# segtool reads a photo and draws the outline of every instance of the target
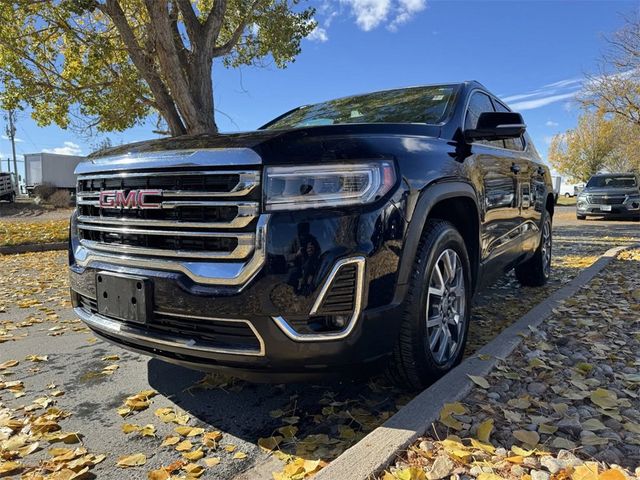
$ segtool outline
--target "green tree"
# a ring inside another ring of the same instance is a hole
[[[73,125],[94,127],[101,131],[120,131],[139,123],[153,113],[159,114],[172,135],[216,133],[212,70],[215,58],[227,67],[262,64],[269,57],[277,67],[283,68],[299,54],[301,40],[314,29],[313,9],[296,9],[299,0],[14,0],[0,2],[0,82],[2,86],[0,106],[5,109],[31,107],[34,119],[41,125],[55,123],[64,128]]]
[[[601,170],[612,172],[628,172],[640,169],[640,157],[637,153],[640,147],[640,127],[624,117],[606,114],[604,108],[595,111],[587,110],[579,118],[577,127],[555,136],[552,140],[548,154],[549,161],[560,174],[576,181],[587,181],[590,176]]]
[[[614,138],[615,134],[612,123],[606,119],[602,111],[594,112],[587,111],[580,117],[576,128],[570,130],[553,138],[548,151],[548,159],[557,172],[576,181],[587,181],[591,175],[603,168],[607,158],[611,155],[615,148]]]

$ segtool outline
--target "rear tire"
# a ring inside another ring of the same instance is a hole
[[[576,216],[577,220],[585,220],[586,218],[586,216],[585,215],[581,215],[577,214]]]
[[[464,240],[452,224],[442,220],[427,220],[416,254],[402,314],[400,331],[387,372],[388,379],[401,387],[415,390],[424,388],[441,377],[460,362],[463,356],[469,326],[471,299],[471,283],[470,264]]]
[[[518,280],[521,285],[526,286],[538,287],[546,284],[550,276],[551,268],[552,234],[552,228],[551,217],[548,211],[544,209],[543,213],[540,243],[533,256],[528,260],[515,267],[515,273]]]

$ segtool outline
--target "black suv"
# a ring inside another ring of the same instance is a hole
[[[627,217],[640,218],[640,182],[638,176],[632,173],[614,173],[610,174],[601,174],[593,175],[578,196],[576,206],[576,215],[578,220],[584,220],[586,216]]]
[[[475,81],[398,89],[349,97],[294,109],[254,132],[164,139],[117,147],[78,166],[77,209],[71,223],[70,260],[72,299],[76,312],[98,336],[124,347],[197,369],[227,370],[243,377],[274,381],[304,378],[370,365],[386,365],[391,377],[408,387],[420,387],[441,376],[461,360],[468,331],[472,296],[479,288],[514,268],[522,285],[544,285],[550,274],[553,197],[550,175],[528,137],[521,117]]]

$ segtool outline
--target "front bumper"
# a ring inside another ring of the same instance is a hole
[[[77,247],[70,250],[70,274],[73,305],[77,314],[98,336],[125,348],[200,370],[231,370],[237,375],[256,379],[313,377],[318,374],[344,373],[346,369],[375,362],[389,355],[395,342],[399,325],[398,305],[393,303],[403,227],[399,213],[392,203],[362,212],[340,212],[284,213],[271,215],[264,239],[264,257],[261,267],[242,285],[213,285],[194,281],[192,272],[158,270],[123,259],[87,258],[77,261],[74,255]],[[280,321],[299,322],[310,316],[336,266],[354,259],[362,260],[362,288],[358,310],[347,326],[336,335],[323,335],[300,338],[284,327]],[[96,303],[96,274],[101,271],[146,277],[151,281],[153,290],[153,314],[147,324],[126,322],[98,314]],[[311,277],[301,288],[299,274],[284,255],[298,239],[300,222],[305,223],[321,251]]]
[[[640,204],[629,203],[629,204],[600,205],[596,204],[590,204],[585,202],[581,203],[579,202],[576,208],[577,215],[592,216],[617,217],[631,217],[640,216]]]

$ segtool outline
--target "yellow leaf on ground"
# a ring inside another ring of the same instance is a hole
[[[170,446],[179,443],[180,439],[180,437],[176,436],[167,436],[162,443],[161,446]]]
[[[19,363],[19,361],[15,360],[9,360],[0,364],[0,370],[5,370],[5,369],[14,367],[18,365]]]
[[[279,436],[271,436],[273,437],[259,438],[257,444],[263,449],[268,452],[275,450],[283,439],[283,437]]]
[[[167,480],[170,478],[170,474],[164,469],[162,468],[160,469],[149,471],[147,476],[148,480]]]
[[[237,452],[233,455],[233,459],[240,460],[245,459],[247,458],[247,454],[244,452]]]
[[[133,467],[138,466],[144,465],[146,462],[146,456],[142,453],[138,453],[128,456],[120,457],[117,462],[117,466],[123,468]]]
[[[193,445],[189,440],[185,440],[181,442],[174,448],[178,451],[187,451],[193,449]]]
[[[612,408],[618,405],[618,399],[616,393],[612,391],[601,388],[597,388],[594,392],[591,393],[590,398],[593,403],[599,406],[604,409]]]
[[[489,384],[488,382],[484,377],[471,375],[467,375],[474,383],[482,388],[487,389],[491,386]]]
[[[604,471],[599,475],[598,480],[626,480],[626,476],[620,471],[616,469],[609,469]]]
[[[479,440],[485,443],[489,443],[490,436],[494,426],[494,419],[487,419],[478,426],[477,433],[476,435]]]
[[[598,480],[598,462],[586,462],[582,465],[576,466],[571,476],[571,480]]]
[[[207,467],[212,467],[218,465],[221,461],[222,460],[218,457],[211,457],[209,458],[205,458],[204,461]]]
[[[201,448],[197,448],[199,449],[195,450],[183,454],[183,457],[189,460],[196,461],[204,457],[204,453]]]
[[[528,446],[536,446],[539,442],[540,438],[538,433],[534,431],[524,430],[517,430],[513,432],[513,436],[517,439],[524,443]]]
[[[418,467],[410,467],[394,472],[394,477],[399,480],[426,480],[426,476],[424,470]]]

